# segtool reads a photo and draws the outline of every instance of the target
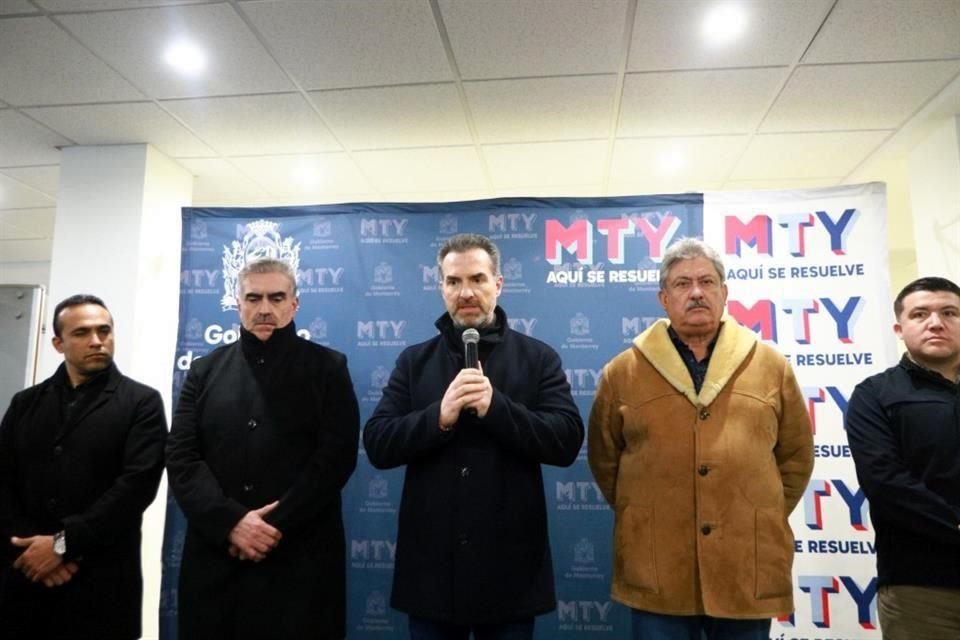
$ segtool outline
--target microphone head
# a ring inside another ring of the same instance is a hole
[[[475,344],[479,342],[480,336],[479,332],[473,328],[469,328],[464,330],[462,334],[462,340],[464,344]]]

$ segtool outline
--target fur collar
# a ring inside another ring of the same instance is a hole
[[[668,334],[669,321],[665,319],[659,320],[634,339],[634,345],[648,361],[669,384],[685,395],[694,406],[709,406],[717,397],[743,362],[754,349],[757,342],[756,333],[742,327],[729,317],[724,317],[719,334],[700,393],[696,395],[690,375]]]

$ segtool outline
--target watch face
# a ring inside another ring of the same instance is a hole
[[[60,532],[54,535],[53,544],[53,551],[58,555],[64,555],[66,551],[66,544],[64,532]]]

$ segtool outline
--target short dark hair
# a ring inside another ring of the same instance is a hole
[[[442,273],[442,263],[447,254],[452,253],[461,253],[475,249],[482,249],[490,256],[492,264],[494,277],[500,275],[500,253],[496,244],[491,241],[488,237],[478,234],[465,233],[456,235],[450,238],[443,244],[438,252],[437,259],[438,266],[440,266]]]
[[[247,263],[240,271],[237,278],[237,294],[239,297],[243,282],[250,274],[279,273],[287,277],[290,282],[293,294],[296,295],[298,290],[296,278],[296,273],[290,263],[283,260],[272,258],[264,258]]]
[[[894,310],[895,316],[898,320],[903,310],[903,302],[906,297],[911,294],[920,291],[934,292],[943,291],[952,293],[960,297],[960,286],[948,279],[941,277],[932,276],[930,277],[923,277],[915,280],[906,285],[899,293],[894,302]]]
[[[68,308],[88,304],[98,305],[109,312],[109,310],[101,298],[90,294],[75,294],[63,300],[55,306],[53,317],[53,329],[56,337],[62,338],[62,330],[63,326],[60,317],[61,312]]]

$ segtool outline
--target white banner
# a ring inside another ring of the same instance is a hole
[[[796,613],[790,618],[772,622],[771,638],[778,640],[867,640],[880,638],[877,624],[874,536],[867,505],[858,483],[843,424],[848,398],[859,381],[894,364],[897,359],[887,259],[885,185],[875,183],[831,188],[774,192],[706,193],[704,203],[704,239],[723,253],[729,289],[728,313],[784,353],[792,363],[805,396],[814,426],[816,465],[805,497],[790,519],[796,538],[794,573]]]

